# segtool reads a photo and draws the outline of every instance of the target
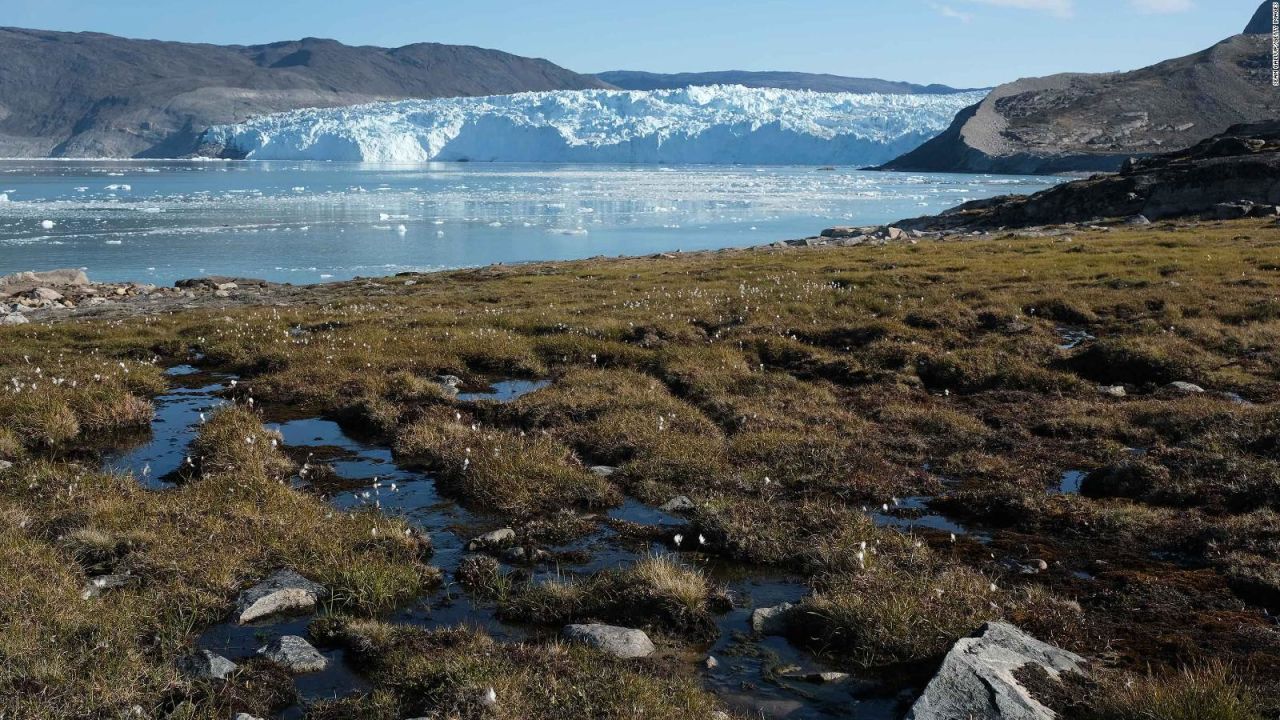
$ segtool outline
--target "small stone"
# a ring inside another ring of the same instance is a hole
[[[14,464],[10,461],[4,460],[0,460],[0,472],[5,471],[13,467]]]
[[[502,554],[502,559],[511,564],[526,562],[527,554],[523,547],[516,546],[508,549]]]
[[[277,613],[291,611],[310,611],[327,593],[326,588],[305,578],[292,570],[279,570],[257,585],[241,593],[237,607],[237,620],[242,624]]]
[[[1180,381],[1174,381],[1165,386],[1165,389],[1182,394],[1197,394],[1205,392],[1203,388],[1197,385],[1188,382]]]
[[[224,657],[204,649],[200,649],[192,654],[185,656],[178,661],[178,668],[187,677],[195,679],[225,679],[237,669],[237,665]]]
[[[627,659],[647,656],[653,653],[656,649],[649,637],[640,630],[600,624],[574,624],[563,627],[562,634],[568,641],[585,644],[619,658]]]
[[[719,665],[719,661],[713,656],[709,656],[704,660],[704,665],[706,669],[711,670],[716,669]]]
[[[832,684],[847,681],[851,676],[847,673],[833,671],[822,671],[809,673],[803,676],[803,679],[810,683],[821,684]]]
[[[214,291],[214,296],[220,298],[230,298],[230,292],[226,290],[220,290],[222,289]]]
[[[1127,396],[1127,392],[1124,386],[1120,385],[1113,385],[1111,386],[1101,386],[1098,388],[1100,393],[1107,396],[1118,398],[1122,398]]]
[[[692,500],[686,496],[681,495],[673,498],[661,505],[659,509],[668,513],[689,511],[694,510],[695,506]]]
[[[23,315],[15,312],[6,315],[0,316],[0,325],[8,326],[24,324],[29,322],[27,318]]]
[[[111,574],[98,576],[90,578],[82,590],[81,597],[86,600],[97,597],[107,590],[113,589],[125,586],[134,580],[132,576],[121,574]]]
[[[247,713],[240,712],[233,714],[231,720],[261,720],[263,719],[251,715]]]
[[[752,628],[758,635],[783,635],[787,628],[788,613],[795,607],[795,603],[783,603],[772,607],[758,608],[753,611],[750,620]]]
[[[898,227],[888,227],[886,232],[889,240],[900,240],[906,237],[906,233]]]
[[[215,283],[214,289],[224,291],[229,291],[237,289],[238,285],[234,282],[224,282],[220,283]]]
[[[1144,215],[1138,214],[1130,217],[1125,220],[1126,225],[1140,226],[1149,225],[1151,224],[1150,220]]]
[[[510,528],[502,528],[481,535],[473,539],[469,544],[469,549],[474,550],[484,548],[501,548],[515,540],[516,536],[514,529]]]
[[[617,469],[618,468],[610,466],[598,465],[589,467],[589,471],[598,477],[607,478],[616,473]]]
[[[462,379],[454,375],[441,375],[436,377],[436,382],[439,384],[446,394],[452,397],[456,397],[459,393],[459,388],[462,383]]]
[[[277,638],[258,650],[258,654],[271,660],[283,666],[296,673],[318,672],[324,670],[328,666],[328,661],[324,656],[302,637],[289,635]]]

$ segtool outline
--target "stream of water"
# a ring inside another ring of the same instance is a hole
[[[375,505],[381,512],[404,518],[431,537],[434,548],[432,562],[446,573],[443,587],[394,611],[389,620],[433,628],[466,624],[482,627],[497,639],[511,641],[550,637],[556,629],[507,624],[498,619],[491,604],[477,600],[450,581],[472,537],[503,525],[501,518],[471,511],[439,493],[432,476],[396,465],[390,449],[355,438],[337,423],[321,417],[273,419],[267,411],[267,426],[282,433],[285,451],[311,468],[326,468],[313,482],[299,476],[296,486],[325,496],[336,508],[347,510]],[[828,670],[818,658],[778,637],[758,637],[751,633],[750,617],[752,609],[800,600],[809,590],[802,578],[733,564],[685,551],[682,561],[701,566],[710,577],[724,584],[736,600],[734,609],[718,617],[719,636],[714,643],[682,654],[702,674],[705,685],[734,709],[759,717],[804,720],[843,717],[889,720],[899,713],[899,697],[858,696],[869,686],[855,681],[827,684],[812,683],[803,676]],[[132,448],[105,456],[104,469],[130,473],[154,490],[170,487],[187,459],[187,447],[206,418],[220,404],[229,377],[210,375],[186,364],[167,371],[175,388],[155,400],[156,414],[150,438]],[[544,548],[560,556],[583,560],[533,568],[533,578],[583,574],[632,564],[646,555],[671,552],[667,543],[623,541],[606,520],[621,521],[679,531],[686,521],[630,498],[609,512],[595,532],[569,544]],[[235,661],[251,657],[272,637],[290,634],[304,636],[312,616],[271,618],[244,626],[230,621],[205,630],[198,645]],[[341,649],[319,648],[330,661],[327,670],[296,676],[296,687],[303,702],[343,696],[369,689],[369,683],[345,661]],[[499,380],[486,391],[462,393],[459,402],[483,400],[509,402],[546,385],[545,381]],[[284,713],[283,718],[299,718],[304,710],[299,705]],[[707,667],[707,654],[718,659],[714,668]]]

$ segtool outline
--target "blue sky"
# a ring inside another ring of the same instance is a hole
[[[624,3],[606,0],[366,0],[357,3],[320,0],[223,0],[179,5],[170,0],[4,0],[0,24],[47,29],[91,30],[129,36],[204,42],[251,44],[308,36],[329,37],[356,44],[397,45],[426,41],[480,45],[548,59],[575,70],[639,69],[664,72],[729,69],[809,71],[975,87],[1054,72],[1124,70],[1196,51],[1242,29],[1259,4],[1258,0],[644,0]]]

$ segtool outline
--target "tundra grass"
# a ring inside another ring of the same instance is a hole
[[[848,639],[854,651],[832,660],[858,666],[935,657],[947,642],[994,611],[1119,669],[1163,677],[1211,659],[1227,662],[1250,683],[1280,676],[1280,643],[1274,625],[1280,472],[1279,228],[1261,221],[1080,231],[1069,237],[999,237],[856,248],[772,249],[501,267],[326,285],[290,293],[289,304],[29,324],[0,330],[0,458],[17,464],[1,473],[8,564],[7,623],[36,623],[6,640],[19,645],[4,681],[25,700],[17,715],[48,715],[67,697],[74,717],[153,702],[174,679],[165,659],[199,627],[223,614],[238,588],[278,566],[291,565],[336,589],[349,607],[372,611],[413,593],[430,575],[402,527],[375,515],[342,515],[278,482],[288,470],[246,408],[311,412],[354,424],[437,475],[443,492],[534,537],[568,509],[583,518],[632,496],[656,504],[684,494],[687,537],[705,536],[699,552],[793,571],[810,583],[816,629]],[[165,385],[158,366],[198,358],[204,368],[239,374],[236,410],[204,434],[193,480],[171,492],[146,493],[128,479],[94,473],[96,451],[149,421],[148,400]],[[471,386],[507,377],[548,379],[551,385],[508,405],[453,400],[434,379],[454,374]],[[990,543],[937,531],[909,537],[877,526],[873,514],[902,519],[940,510],[989,534]],[[80,605],[69,602],[86,572],[120,561],[147,581]],[[919,542],[934,554],[924,574],[898,578],[894,564],[868,565],[863,542],[906,564]],[[411,710],[390,681],[369,699]],[[1084,473],[1083,496],[1059,489],[1067,470]],[[100,636],[120,651],[87,671]],[[1080,616],[1032,610],[1078,601]],[[418,699],[450,697],[433,679]],[[597,464],[618,468],[606,477],[589,470]]]

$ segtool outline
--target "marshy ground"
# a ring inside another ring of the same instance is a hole
[[[898,717],[956,639],[997,617],[1091,659],[1090,675],[1040,689],[1064,718],[1268,718],[1280,709],[1280,231],[1262,220],[850,248],[772,249],[505,267],[344,283],[258,296],[248,305],[64,320],[0,328],[0,501],[0,699],[7,717],[226,717],[230,711],[322,718],[687,718],[731,715]],[[330,589],[320,612],[287,625],[342,663],[340,683],[313,693],[266,660],[247,660],[228,681],[191,681],[174,664],[196,644],[246,648],[280,628],[225,629],[238,592],[280,568],[291,568]],[[555,640],[562,624],[592,620],[646,630],[660,648],[652,658],[624,661]],[[796,601],[776,630],[784,637],[757,637],[746,618],[753,607]],[[809,669],[851,672],[835,689],[798,679]],[[119,587],[84,594],[90,577],[124,577]],[[469,549],[470,538],[501,527],[515,534]],[[509,379],[530,381],[503,395],[475,392]],[[181,388],[202,388],[210,406],[181,401]],[[436,380],[444,374],[461,379],[458,398]]]

